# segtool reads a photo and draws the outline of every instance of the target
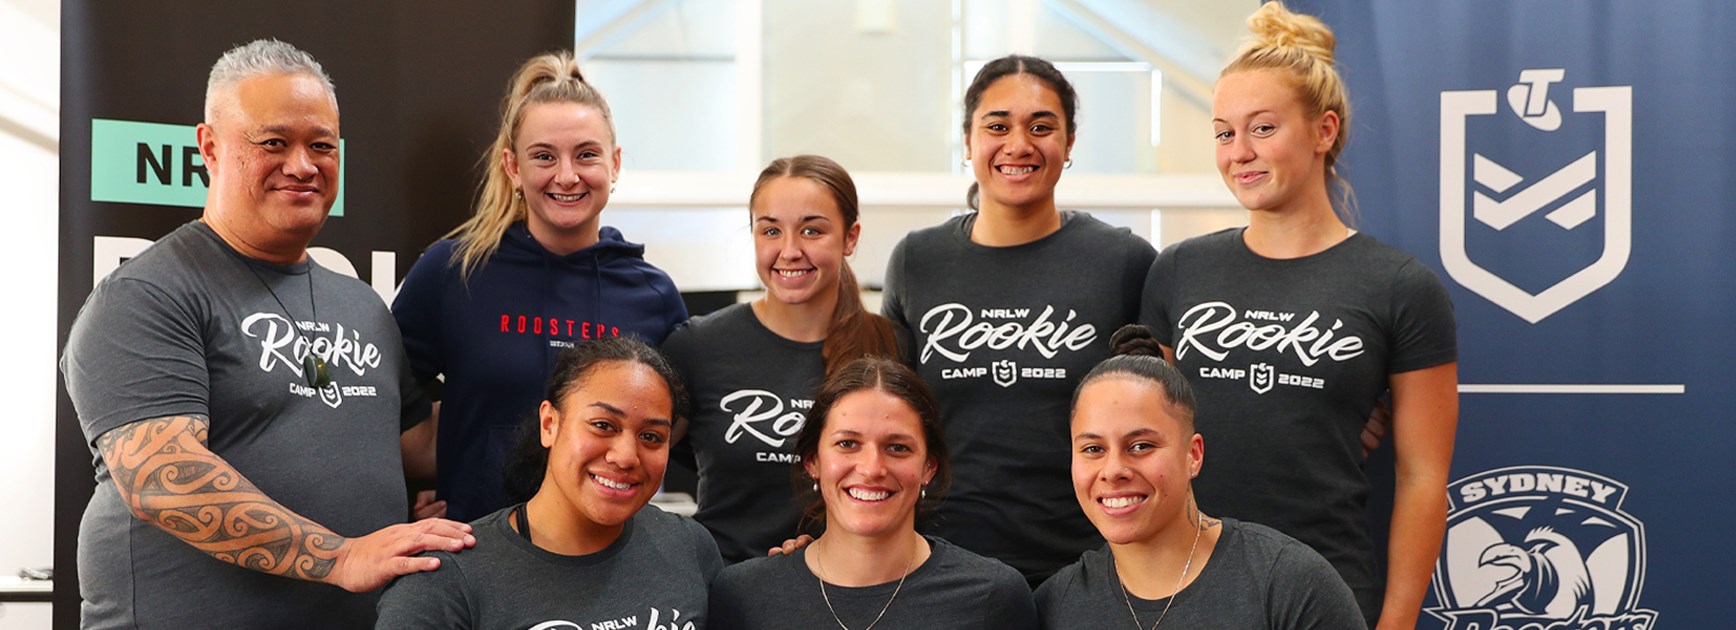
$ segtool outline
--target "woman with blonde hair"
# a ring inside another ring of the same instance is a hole
[[[536,56],[517,69],[503,103],[499,135],[486,155],[487,169],[474,216],[427,250],[407,276],[392,307],[417,379],[430,388],[443,376],[443,396],[434,426],[417,429],[435,433],[437,490],[451,519],[472,520],[507,505],[502,476],[504,457],[518,428],[534,416],[543,383],[561,350],[601,338],[634,336],[649,344],[660,344],[675,324],[687,318],[682,299],[668,276],[643,259],[643,246],[625,241],[617,229],[602,226],[599,219],[619,176],[622,161],[609,107],[601,93],[584,79],[573,56],[563,51]]]
[[[1199,428],[1219,463],[1202,471],[1195,487],[1203,510],[1272,526],[1308,544],[1332,562],[1356,594],[1368,623],[1385,629],[1414,627],[1445,529],[1446,485],[1457,420],[1457,348],[1451,302],[1437,277],[1412,256],[1350,229],[1340,212],[1349,214],[1349,188],[1336,169],[1349,127],[1348,95],[1333,62],[1334,36],[1322,22],[1269,1],[1248,20],[1254,37],[1220,74],[1212,103],[1217,166],[1227,187],[1249,211],[1249,225],[1198,237],[1165,249],[1152,267],[1145,287],[1142,317],[1200,399]],[[1365,511],[1369,487],[1359,435],[1377,402],[1390,391],[1396,476],[1385,586],[1381,583]]]
[[[860,233],[858,196],[853,181],[844,167],[823,156],[801,155],[774,160],[759,175],[748,203],[757,274],[767,291],[761,298],[694,318],[672,333],[662,348],[690,386],[695,402],[694,416],[673,455],[695,466],[699,476],[696,519],[714,533],[726,561],[737,562],[766,554],[768,548],[805,531],[799,527],[801,507],[789,491],[789,478],[797,460],[795,443],[816,392],[828,373],[862,356],[896,357],[898,344],[890,321],[865,309],[847,257],[854,251]]]

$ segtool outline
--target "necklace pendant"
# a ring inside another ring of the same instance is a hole
[[[310,352],[304,360],[303,368],[306,381],[309,387],[322,388],[332,383],[326,362],[322,359],[318,358]]]

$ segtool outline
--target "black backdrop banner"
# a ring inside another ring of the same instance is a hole
[[[560,0],[528,0],[505,3],[315,0],[292,3],[211,0],[173,3],[67,0],[62,7],[61,213],[58,343],[63,349],[71,323],[97,279],[159,237],[201,214],[205,181],[192,130],[201,120],[207,71],[225,50],[254,39],[273,37],[302,48],[319,60],[336,85],[341,113],[342,150],[341,197],[311,251],[324,266],[362,278],[388,301],[421,250],[467,217],[480,172],[479,159],[495,132],[500,97],[515,66],[534,54],[573,46],[574,3]],[[79,616],[75,533],[94,484],[92,458],[62,384],[57,405],[54,523],[54,628],[77,628]]]

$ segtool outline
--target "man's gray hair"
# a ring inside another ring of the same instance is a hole
[[[287,43],[274,39],[260,39],[228,50],[213,66],[209,75],[204,107],[205,121],[210,122],[215,119],[219,98],[241,81],[263,76],[304,73],[318,78],[336,105],[335,89],[331,79],[311,55]]]

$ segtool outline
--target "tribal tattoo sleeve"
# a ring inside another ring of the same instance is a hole
[[[208,418],[200,415],[164,417],[134,422],[109,431],[98,438],[97,446],[123,501],[136,517],[158,527],[219,560],[264,573],[321,582],[332,572],[345,539],[270,499],[227,462],[207,448]]]

